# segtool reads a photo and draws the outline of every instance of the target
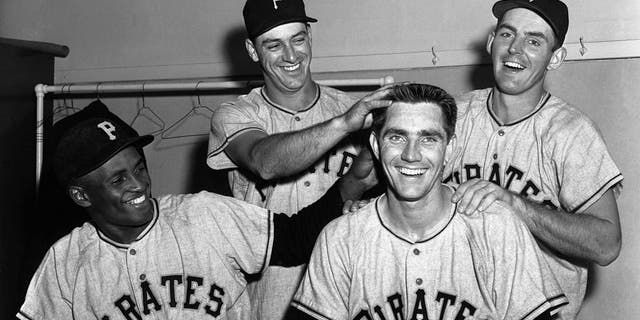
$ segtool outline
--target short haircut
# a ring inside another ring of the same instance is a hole
[[[443,116],[444,123],[442,124],[447,135],[447,142],[451,139],[455,132],[455,127],[457,115],[457,106],[454,98],[444,90],[436,86],[425,84],[411,83],[409,84],[402,84],[393,86],[391,92],[383,99],[394,101],[392,102],[419,103],[425,102],[435,104],[439,106]],[[373,120],[372,129],[377,135],[384,125],[386,118],[386,113],[387,107],[373,110]]]

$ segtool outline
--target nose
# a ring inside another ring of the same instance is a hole
[[[522,37],[516,36],[510,44],[509,47],[509,53],[514,54],[521,53],[524,41],[524,38]]]
[[[411,141],[407,143],[403,150],[401,157],[404,161],[411,162],[417,162],[421,160],[421,154],[417,147],[416,143]]]
[[[138,191],[144,190],[147,186],[148,182],[145,178],[141,176],[137,176],[134,174],[129,174],[127,178],[128,183],[131,190]]]
[[[294,62],[297,60],[297,56],[294,48],[293,47],[293,46],[287,44],[287,45],[284,46],[283,59],[287,62]]]

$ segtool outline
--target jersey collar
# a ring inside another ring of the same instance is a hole
[[[313,108],[319,100],[320,96],[321,87],[318,84],[314,83],[317,86],[316,95],[314,99],[310,105],[303,109],[298,111],[293,111],[285,107],[280,105],[273,101],[266,95],[264,90],[264,86],[260,88],[260,93],[264,100],[269,104],[275,108],[281,111],[292,115],[305,112]]]
[[[535,108],[530,112],[522,117],[510,123],[503,123],[495,114],[491,106],[494,92],[495,88],[492,88],[487,97],[486,103],[486,107],[489,114],[498,126],[512,126],[524,121],[531,117],[544,107],[551,96],[550,93],[545,91]]]
[[[150,231],[155,225],[158,219],[159,215],[159,209],[157,201],[155,198],[150,198],[153,206],[153,217],[151,222],[147,226],[136,238],[131,244],[124,244],[111,239],[102,232],[98,227],[94,225],[97,231],[98,237],[105,242],[119,249],[127,249],[134,243],[144,238]]]

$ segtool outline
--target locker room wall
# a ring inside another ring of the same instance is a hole
[[[204,77],[232,74],[257,74],[257,70],[245,57],[242,44],[241,1],[194,1],[187,5],[167,0],[91,2],[76,0],[44,1],[0,1],[0,36],[59,43],[71,47],[69,58],[56,60],[56,83],[67,82]],[[623,247],[620,257],[610,266],[603,268],[595,267],[591,275],[588,295],[580,319],[631,319],[640,313],[640,305],[635,301],[640,292],[640,219],[635,218],[640,206],[635,199],[640,190],[638,158],[640,147],[635,138],[639,135],[640,110],[636,105],[640,98],[637,82],[640,78],[640,58],[570,61],[549,76],[549,87],[552,92],[581,108],[598,123],[614,157],[625,176],[623,193],[618,200],[623,228]],[[369,32],[366,26],[402,24],[404,30],[417,30],[401,10],[384,10],[383,1],[374,1],[378,5],[359,11],[358,1],[307,1],[308,12],[320,20],[314,27],[314,70],[317,78],[345,78],[378,77],[389,73],[400,81],[420,81],[438,85],[454,93],[488,86],[491,82],[490,69],[485,65],[444,66],[447,55],[439,51],[442,64],[432,67],[430,53],[422,57],[423,67],[402,68],[401,64],[389,65],[384,61],[398,59],[390,56],[367,58],[366,52],[374,53],[379,47],[365,47],[359,59],[339,59],[343,51],[361,47],[348,41],[353,38],[332,36],[332,30],[340,26],[359,34],[374,35],[367,42],[394,48],[412,43],[403,36],[398,42],[389,34]],[[204,189],[225,192],[225,174],[208,170],[204,161],[207,137],[156,140],[147,150],[154,194],[192,192]],[[639,33],[638,1],[625,0],[615,8],[598,9],[604,2],[568,0],[572,16],[581,16],[582,22],[569,27],[572,46],[580,35],[593,36],[602,41],[631,39]],[[430,9],[438,17],[458,8],[465,8],[454,13],[457,28],[428,28],[453,41],[453,46],[470,49],[482,62],[481,48],[492,19],[489,10],[491,2],[484,3],[481,9],[475,0],[471,11],[462,1],[446,1]],[[147,95],[144,102],[152,108],[169,124],[181,117],[196,100],[194,96]],[[141,100],[139,94],[123,97],[102,97],[106,104],[125,119],[132,119]],[[176,134],[206,132],[208,125],[206,118],[196,117],[181,126]],[[213,107],[236,96],[229,92],[222,94],[202,94],[201,102]],[[53,106],[72,102],[78,107],[86,105],[93,97],[56,100]],[[141,119],[134,126],[143,133],[157,129],[152,123]],[[434,44],[421,42],[424,46],[416,49],[420,56]],[[221,53],[215,43],[226,44],[225,50]],[[485,15],[461,16],[471,12],[481,12]],[[400,57],[413,61],[413,54]],[[339,5],[347,5],[345,9],[333,10]],[[486,29],[476,27],[479,20]],[[349,12],[347,17],[336,12]],[[437,42],[437,48],[447,48]],[[464,33],[472,27],[471,35]],[[360,71],[336,72],[350,69]],[[17,288],[21,295],[24,288]],[[413,48],[405,47],[402,52]]]

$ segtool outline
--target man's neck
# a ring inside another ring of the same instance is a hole
[[[297,112],[298,111],[305,110],[311,106],[315,102],[320,89],[316,83],[311,80],[309,80],[301,89],[295,92],[283,92],[273,88],[275,86],[265,85],[263,89],[265,94],[270,101],[289,110]]]
[[[425,239],[433,235],[435,227],[448,218],[453,205],[450,199],[453,191],[441,184],[433,189],[428,195],[418,201],[404,201],[396,198],[392,191],[388,190],[384,199],[380,207],[383,219],[394,231],[415,242]]]
[[[531,113],[537,106],[546,92],[542,86],[536,88],[517,95],[511,95],[501,92],[498,88],[494,88],[490,103],[493,113],[500,119],[503,124],[508,124],[516,121]]]

